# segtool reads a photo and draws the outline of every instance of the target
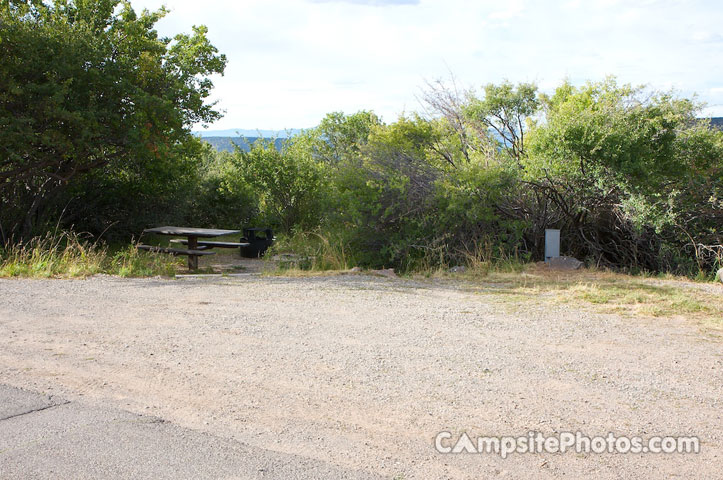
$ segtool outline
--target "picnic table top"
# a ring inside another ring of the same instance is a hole
[[[240,232],[240,230],[211,229],[190,227],[164,226],[151,228],[143,230],[144,233],[152,233],[166,235],[192,236],[203,237],[215,237],[230,234],[235,234]]]

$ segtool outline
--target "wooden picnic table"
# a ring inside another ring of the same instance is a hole
[[[198,269],[198,256],[211,254],[214,252],[207,252],[202,249],[199,250],[198,238],[212,238],[224,235],[240,233],[240,230],[211,229],[191,227],[162,226],[153,228],[146,229],[142,232],[164,235],[179,236],[184,236],[188,238],[186,242],[188,250],[167,248],[155,247],[156,250],[174,254],[188,255],[188,269],[193,270]],[[150,250],[154,249],[151,246]]]

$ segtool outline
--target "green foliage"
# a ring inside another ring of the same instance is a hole
[[[233,153],[217,152],[208,145],[196,140],[174,155],[135,169],[104,167],[78,178],[64,193],[60,203],[66,212],[59,212],[66,224],[72,224],[76,230],[99,233],[104,232],[102,237],[111,242],[127,241],[129,234],[137,234],[150,225],[168,224],[199,225],[209,228],[239,228],[254,222],[259,212],[259,201],[255,191],[245,178],[244,172]]]
[[[17,276],[48,277],[59,275],[76,276],[82,276],[100,273],[105,255],[104,251],[86,243],[75,234],[69,233],[63,233],[34,238],[29,244],[11,246],[4,250],[0,259],[0,276],[7,277]]]
[[[540,259],[544,228],[563,228],[567,252],[596,264],[639,271],[658,270],[692,273],[709,270],[721,262],[721,135],[696,119],[697,103],[667,93],[617,85],[613,77],[578,89],[564,83],[551,97],[538,94],[535,85],[486,85],[482,99],[468,92],[463,99],[444,90],[429,97],[440,118],[403,117],[389,126],[379,123],[367,112],[347,116],[336,113],[327,117],[308,143],[314,155],[326,163],[329,181],[321,228],[342,238],[352,259],[367,267],[393,266],[404,269],[468,263],[481,243],[499,259]]]
[[[267,142],[260,138],[247,153],[240,150],[235,151],[235,160],[244,180],[250,187],[254,197],[258,199],[260,212],[259,221],[266,225],[277,228],[284,232],[290,232],[293,228],[306,229],[314,228],[319,224],[322,214],[321,208],[326,190],[326,177],[324,164],[314,159],[311,152],[311,139],[302,135],[285,142],[281,150],[276,149],[273,142]]]
[[[499,85],[487,84],[484,88],[485,96],[480,99],[469,93],[467,102],[462,109],[463,116],[474,124],[489,129],[494,131],[503,148],[513,158],[519,162],[525,155],[525,141],[524,143],[526,120],[536,114],[540,105],[538,98],[536,85],[528,83],[522,83],[516,86],[506,80]]]
[[[509,173],[497,162],[490,163],[488,157],[473,152],[468,162],[456,167],[450,160],[451,144],[444,145],[446,132],[442,122],[413,117],[402,117],[392,125],[377,124],[368,130],[368,135],[351,154],[335,161],[331,170],[331,192],[324,229],[342,238],[353,259],[362,265],[372,267],[394,266],[405,270],[423,268],[431,263],[462,263],[466,252],[482,234],[512,245],[519,237],[517,222],[503,222],[496,214],[494,203],[512,183]]]
[[[644,95],[644,89],[627,86],[618,87],[614,79],[610,78],[604,82],[585,86],[578,91],[565,84],[547,103],[547,123],[536,132],[535,160],[546,156],[540,164],[533,163],[529,166],[536,169],[545,168],[550,174],[568,177],[604,177],[627,189],[649,192],[657,191],[660,185],[676,175],[684,166],[676,151],[677,134],[695,123],[696,106],[689,101],[676,99],[669,94]],[[541,151],[552,155],[540,155]]]
[[[372,128],[381,124],[380,119],[371,111],[361,111],[354,114],[346,115],[340,112],[334,112],[329,114],[322,120],[317,128],[311,133],[314,156],[330,165],[336,165],[340,163],[349,161],[360,154],[360,149],[366,144]]]
[[[0,277],[82,277],[102,273],[125,276],[174,275],[179,260],[165,255],[155,255],[140,251],[132,245],[111,255],[106,247],[95,242],[89,242],[73,232],[52,232],[44,236],[34,238],[27,244],[16,244],[0,250]]]
[[[210,156],[198,140],[193,140],[182,146],[178,145],[171,154],[149,162],[137,161],[123,165],[111,163],[79,176],[59,194],[56,207],[49,211],[52,218],[60,218],[65,225],[72,225],[75,230],[93,233],[113,242],[126,241],[150,225],[183,223],[199,216],[198,203],[204,201],[210,192],[204,189],[207,185],[206,159]],[[222,211],[223,206],[219,204],[219,210],[212,208],[203,209],[205,213],[213,215],[217,211]]]
[[[200,182],[195,186],[191,196],[193,203],[190,207],[189,214],[184,221],[189,224],[200,225],[210,228],[217,228],[240,227],[252,224],[259,214],[259,200],[252,186],[246,180],[243,169],[235,155],[229,152],[217,152],[209,145],[205,145],[201,157]]]
[[[636,271],[663,271],[706,276],[723,264],[723,134],[696,118],[701,105],[670,93],[619,84],[613,77],[577,88],[565,82],[550,96],[540,94],[534,84],[487,84],[482,95],[437,87],[425,96],[434,117],[404,116],[386,125],[372,112],[330,113],[317,127],[282,142],[258,140],[248,152],[218,153],[189,134],[190,124],[216,119],[218,115],[205,101],[212,86],[207,75],[222,72],[226,60],[208,42],[204,26],[172,39],[159,39],[152,27],[166,12],[136,14],[126,2],[76,0],[53,3],[9,1],[0,7],[0,125],[5,133],[0,139],[0,236],[18,237],[58,221],[95,234],[138,233],[148,225],[176,223],[213,227],[270,226],[282,235],[273,252],[304,260],[304,268],[391,267],[429,272],[465,264],[474,272],[519,268],[520,262],[542,258],[544,228],[561,228],[564,252],[596,265]],[[64,274],[62,264],[86,264],[76,258],[96,258],[78,242],[70,254],[43,254],[61,250],[48,244],[6,256],[4,274],[27,274],[34,269],[48,275]],[[112,271],[122,274],[161,271],[131,249],[109,258],[102,255],[78,270],[83,272]]]
[[[377,125],[371,129],[365,143],[360,146],[359,155],[337,167],[334,172],[335,204],[330,220],[336,230],[346,232],[347,239],[354,249],[364,253],[362,263],[374,266],[400,264],[403,260],[420,253],[417,246],[423,244],[424,230],[429,221],[428,215],[438,171],[429,161],[429,148],[433,140],[431,124],[418,117],[410,119],[402,118],[391,126]]]
[[[508,197],[513,196],[519,189],[519,184],[514,171],[500,164],[488,164],[481,158],[474,158],[469,162],[462,165],[439,181],[437,187],[437,201],[440,209],[436,224],[438,229],[449,233],[449,242],[456,251],[447,255],[455,263],[463,263],[469,256],[469,252],[476,251],[480,242],[494,243],[508,253],[518,250],[524,230],[529,225],[512,215],[507,215],[503,208]]]
[[[103,272],[109,274],[125,277],[164,276],[174,276],[179,267],[183,266],[183,260],[179,258],[163,254],[154,253],[138,250],[134,245],[130,245],[125,248],[117,251],[113,255],[108,254],[104,260],[103,265]]]
[[[560,216],[559,224],[577,236],[578,254],[594,258],[596,262],[638,269],[678,271],[684,273],[711,268],[720,252],[723,211],[719,199],[723,187],[722,150],[723,135],[695,118],[700,105],[664,92],[648,92],[642,87],[618,86],[613,77],[577,89],[565,83],[550,97],[545,99],[546,121],[532,131],[529,154],[524,160],[525,176],[530,185],[547,196]]]

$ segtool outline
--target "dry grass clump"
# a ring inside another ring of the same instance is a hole
[[[673,317],[678,316],[701,321],[714,326],[723,326],[723,286],[717,284],[694,282],[682,277],[645,277],[584,269],[577,271],[557,271],[548,269],[544,264],[529,264],[522,273],[491,273],[484,278],[479,291],[485,294],[499,294],[503,302],[522,302],[527,301],[557,303],[570,303],[606,313],[615,313],[633,316],[660,317]]]
[[[72,232],[54,232],[42,237],[37,237],[25,244],[17,244],[0,249],[0,277],[36,277],[40,278],[57,277],[84,277],[101,273],[129,277],[127,276],[173,275],[178,265],[178,259],[164,255],[156,255],[140,251],[132,245],[112,253],[103,245],[83,239],[79,234]]]

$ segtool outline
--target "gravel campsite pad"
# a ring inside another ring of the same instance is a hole
[[[243,442],[253,447],[318,459],[343,468],[397,478],[720,478],[723,465],[723,342],[719,330],[709,329],[684,318],[632,317],[594,311],[577,305],[506,301],[449,283],[352,275],[304,278],[252,276],[230,278],[126,279],[99,276],[81,280],[0,280],[0,383],[159,417],[175,424]],[[505,459],[489,454],[439,454],[433,438],[445,430],[453,435],[522,436],[533,430],[548,436],[579,431],[586,435],[671,436],[690,435],[700,438],[700,454],[539,453],[513,454]]]

